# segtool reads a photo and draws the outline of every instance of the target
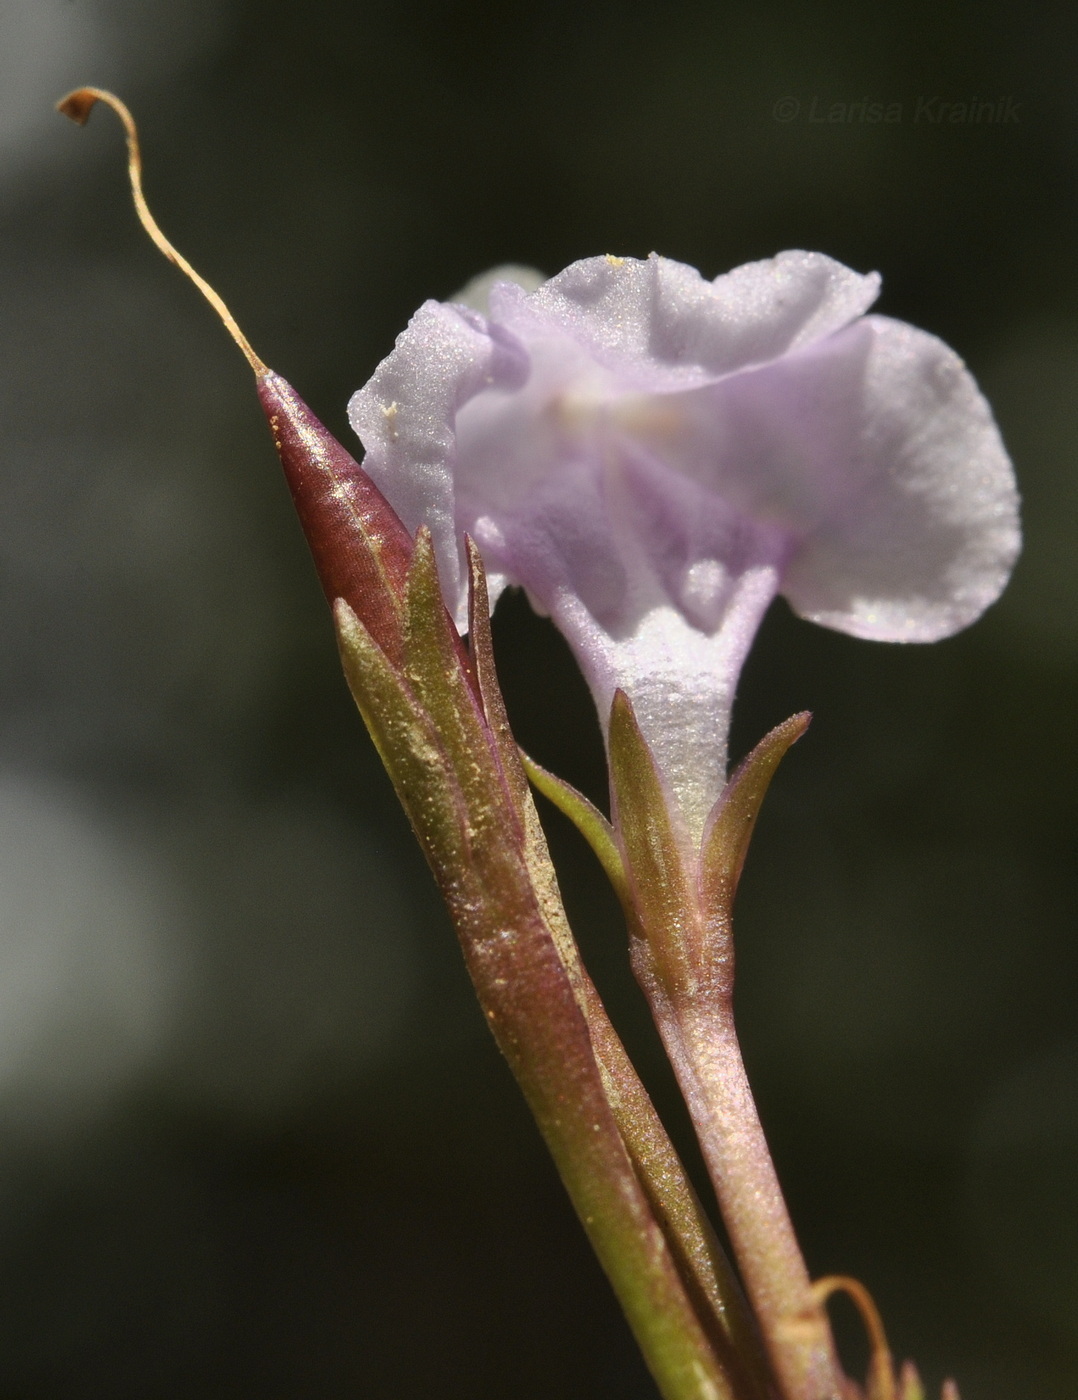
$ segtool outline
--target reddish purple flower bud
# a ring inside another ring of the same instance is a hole
[[[409,564],[414,550],[413,539],[389,503],[356,461],[319,420],[286,380],[272,371],[258,374],[258,396],[270,425],[288,484],[327,599],[344,598],[392,663],[399,665],[403,658],[403,604]]]

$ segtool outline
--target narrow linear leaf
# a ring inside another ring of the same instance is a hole
[[[517,746],[512,734],[496,671],[491,633],[489,599],[484,565],[476,543],[466,534],[465,541],[469,565],[469,647],[480,704],[499,756],[507,783],[522,808],[530,804],[530,795]]]
[[[732,1374],[737,1394],[760,1400],[771,1400],[771,1384],[759,1333],[740,1284],[691,1181],[589,978],[587,1022],[602,1074],[607,1097],[638,1176],[648,1196],[714,1346]]]
[[[464,940],[464,950],[487,1020],[522,1087],[580,1217],[615,1288],[666,1400],[756,1400],[731,1361],[729,1346],[718,1346],[706,1313],[701,1310],[627,1146],[609,1096],[590,1027],[536,904],[530,910],[500,910],[505,916],[499,936]]]
[[[512,734],[496,673],[490,627],[489,603],[484,566],[477,545],[466,535],[470,577],[469,600],[469,638],[474,673],[481,704],[508,789],[517,806],[523,833],[523,856],[532,889],[539,901],[546,923],[583,1013],[587,1015],[589,980],[566,917],[556,875],[517,744]],[[602,1008],[596,992],[592,999]]]
[[[353,697],[422,846],[443,889],[450,872],[467,869],[467,816],[464,802],[440,738],[400,671],[392,666],[361,621],[342,598],[333,606],[343,670]]]
[[[616,843],[612,827],[597,807],[569,783],[544,768],[520,750],[521,762],[533,786],[573,823],[592,849],[623,905],[627,904],[629,896],[624,864]]]
[[[430,531],[422,527],[417,533],[407,588],[407,611],[405,627],[405,672],[418,700],[437,731],[467,804],[471,830],[488,834],[480,844],[493,853],[521,842],[523,834],[520,816],[504,774],[469,671],[470,659],[461,651],[456,629],[444,605]]]

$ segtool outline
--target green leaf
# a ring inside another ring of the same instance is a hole
[[[353,693],[447,898],[487,1020],[524,1090],[581,1217],[667,1400],[736,1400],[750,1396],[735,1359],[725,1350],[686,1288],[682,1270],[630,1154],[610,1098],[609,1081],[597,1057],[588,1017],[558,939],[552,938],[543,903],[528,876],[521,849],[501,831],[476,832],[476,814],[468,797],[475,775],[457,781],[450,745],[432,722],[407,676],[392,666],[348,605],[338,600],[336,611],[342,658]],[[433,688],[438,665],[449,662],[445,645],[428,649],[425,662],[412,667],[419,683]],[[423,611],[433,594],[417,585],[409,600],[418,621],[411,639],[418,648],[424,635]],[[495,879],[487,869],[493,846],[503,853]],[[451,725],[457,710],[445,712],[445,695],[433,699]],[[459,687],[448,687],[460,702]]]
[[[521,761],[532,785],[574,824],[591,847],[623,905],[628,904],[629,896],[624,865],[614,837],[613,828],[600,811],[581,793],[567,782],[544,768],[520,750]]]
[[[485,1015],[535,1114],[589,1235],[612,1281],[666,1400],[761,1400],[762,1392],[746,1365],[738,1289],[678,1160],[583,968],[559,903],[552,867],[541,881],[531,877],[521,849],[501,831],[478,832],[470,795],[475,775],[458,782],[451,747],[433,723],[415,690],[421,685],[444,708],[434,689],[438,668],[449,664],[451,650],[432,636],[423,661],[413,660],[414,683],[389,661],[348,605],[339,600],[335,608],[342,658],[351,689],[447,899]],[[417,651],[434,616],[433,592],[421,574],[408,599],[414,615],[411,643]],[[491,846],[503,854],[491,872]]]

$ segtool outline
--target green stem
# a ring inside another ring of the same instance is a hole
[[[611,1108],[636,1170],[674,1252],[691,1293],[699,1296],[697,1309],[717,1351],[727,1359],[737,1393],[767,1400],[773,1391],[761,1336],[735,1273],[655,1109],[589,979],[588,1024]]]
[[[490,1026],[524,1092],[578,1214],[617,1295],[662,1395],[668,1400],[740,1400],[748,1391],[730,1374],[729,1355],[720,1356],[686,1288],[662,1226],[636,1172],[610,1104],[588,1029],[562,968],[552,963],[550,943],[519,923],[493,943],[464,943],[466,959]]]
[[[825,1311],[812,1295],[809,1275],[777,1177],[742,1060],[729,997],[670,998],[660,982],[648,975],[646,952],[637,957],[638,973],[690,1111],[726,1227],[784,1400],[839,1400],[847,1391]]]

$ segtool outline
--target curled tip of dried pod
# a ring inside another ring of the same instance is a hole
[[[93,107],[102,95],[101,91],[93,88],[85,87],[70,92],[56,104],[57,111],[66,116],[79,125],[85,124]]]

